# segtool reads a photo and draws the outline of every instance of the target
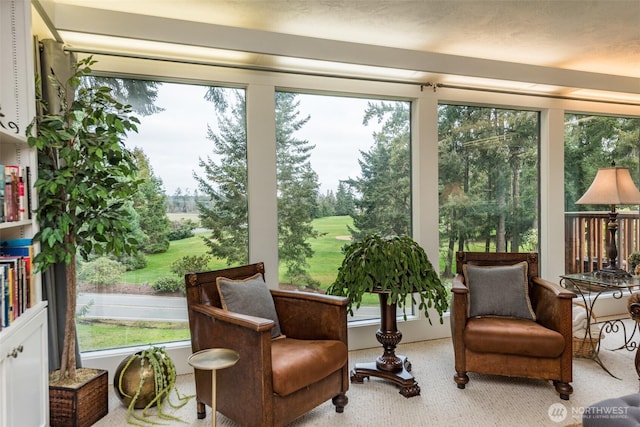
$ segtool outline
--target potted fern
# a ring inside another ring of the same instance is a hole
[[[439,322],[443,323],[443,314],[448,308],[449,296],[422,247],[409,236],[390,236],[384,237],[377,234],[366,235],[362,240],[346,245],[344,249],[344,259],[333,284],[328,288],[327,293],[350,297],[349,313],[353,315],[353,308],[359,309],[364,293],[378,293],[381,312],[381,326],[376,335],[378,341],[383,345],[384,353],[376,359],[375,364],[358,364],[350,377],[352,382],[361,383],[363,379],[371,375],[395,382],[401,387],[400,393],[407,397],[418,395],[420,390],[412,376],[407,373],[412,369],[406,358],[395,355],[395,349],[403,335],[397,330],[396,315],[396,306],[402,307],[405,320],[407,306],[417,305],[431,325],[430,309],[435,309],[439,316]],[[420,298],[417,304],[416,293]]]

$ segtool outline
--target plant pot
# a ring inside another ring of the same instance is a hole
[[[49,409],[50,413],[49,420],[51,427],[88,427],[92,425],[108,413],[108,374],[106,370],[82,368],[81,371],[93,371],[95,376],[77,385],[49,385]]]
[[[133,356],[129,356],[122,360],[115,372],[114,377],[114,392],[124,406],[128,407],[131,403],[133,397],[138,392],[134,405],[134,409],[142,409],[147,407],[147,405],[156,406],[158,402],[154,402],[156,395],[156,383],[154,371],[147,358],[140,360],[142,352],[136,352]],[[136,359],[133,363],[129,363],[132,358]],[[166,369],[163,375],[168,376]]]

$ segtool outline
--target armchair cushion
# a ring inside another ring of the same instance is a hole
[[[259,273],[248,278],[240,280],[234,280],[223,277],[216,278],[216,283],[220,297],[222,308],[228,311],[273,320],[275,324],[271,331],[272,338],[277,338],[282,335],[276,310],[271,294],[261,274]]]
[[[531,320],[535,320],[535,314],[532,308],[529,294],[527,262],[523,261],[512,265],[488,266],[478,266],[466,263],[463,268],[465,282],[469,289],[469,317],[486,316],[505,316]]]
[[[301,340],[289,338],[273,341],[271,346],[273,381],[273,392],[281,396],[285,396],[319,381],[342,368],[347,363],[348,351],[344,342],[337,340]]]
[[[559,332],[549,329],[531,320],[501,317],[470,318],[463,333],[464,343],[469,350],[479,353],[486,353],[509,354],[535,357],[552,358],[560,356],[565,348],[565,339]]]

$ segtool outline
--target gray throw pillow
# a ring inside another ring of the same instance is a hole
[[[259,317],[275,321],[275,325],[272,329],[272,338],[277,338],[282,335],[272,296],[261,274],[260,273],[243,280],[234,280],[222,277],[218,277],[216,282],[223,309],[237,313]]]
[[[521,262],[517,264],[506,266],[477,266],[466,264],[463,267],[465,282],[469,289],[469,317],[488,316],[503,316],[535,320],[535,314],[531,305],[528,289],[528,262]]]

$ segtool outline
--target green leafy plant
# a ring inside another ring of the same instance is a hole
[[[136,352],[123,362],[117,369],[114,380],[114,385],[117,396],[127,405],[127,414],[126,419],[129,424],[144,426],[148,424],[159,424],[146,418],[153,416],[167,420],[185,422],[180,419],[165,412],[163,407],[167,404],[176,409],[185,405],[193,395],[181,395],[176,387],[176,370],[173,361],[162,347],[152,346],[144,350]],[[179,403],[173,403],[169,397],[174,390]],[[158,410],[154,413],[148,412],[154,405]],[[152,388],[144,387],[150,382],[154,383]],[[137,414],[134,409],[142,409],[141,415]],[[135,381],[127,381],[131,378],[137,379],[137,385]],[[150,390],[147,396],[145,390]],[[134,386],[130,389],[126,387]],[[146,424],[137,423],[139,421]]]
[[[131,115],[132,108],[115,100],[110,94],[111,88],[96,86],[81,86],[82,77],[89,75],[94,61],[89,57],[78,62],[71,78],[66,82],[60,82],[53,75],[49,80],[57,91],[59,106],[50,112],[38,89],[39,112],[28,130],[28,144],[37,150],[39,162],[37,180],[34,185],[38,195],[38,206],[35,212],[40,228],[33,240],[40,242],[40,252],[33,258],[38,270],[42,271],[58,263],[65,264],[67,284],[65,329],[59,379],[74,382],[76,378],[76,327],[75,320],[77,287],[76,254],[86,259],[90,255],[129,253],[137,249],[137,240],[131,235],[130,206],[139,184],[134,156],[124,145],[123,139],[128,131],[137,131],[138,119]]]
[[[350,298],[349,311],[353,316],[353,307],[359,308],[364,294],[368,292],[388,292],[388,304],[394,303],[403,308],[403,313],[406,320],[406,307],[409,301],[416,305],[415,292],[420,296],[419,310],[423,311],[430,324],[428,309],[433,308],[438,312],[440,323],[444,322],[442,316],[448,307],[448,294],[422,247],[409,236],[395,236],[382,237],[376,234],[370,234],[360,240],[347,245],[343,248],[344,258],[335,280],[326,292]]]

